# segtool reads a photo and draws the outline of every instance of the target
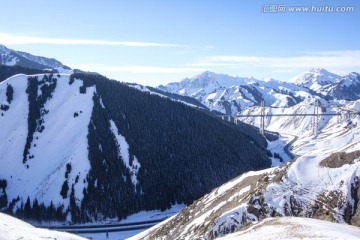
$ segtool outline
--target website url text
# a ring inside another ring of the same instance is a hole
[[[284,12],[301,13],[307,12],[316,13],[343,13],[354,12],[355,10],[354,6],[331,6],[327,5],[315,6],[316,5],[308,6],[289,6],[281,4],[263,4],[262,7],[261,11],[264,13],[286,13]]]

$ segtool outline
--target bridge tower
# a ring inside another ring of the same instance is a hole
[[[261,114],[260,125],[260,134],[265,135],[265,129],[264,131],[265,125],[265,105],[264,101],[261,101],[261,111],[260,116]]]
[[[320,103],[319,100],[316,99],[314,103],[314,110],[313,127],[313,133],[315,136],[318,135],[318,130],[319,114],[319,107]]]

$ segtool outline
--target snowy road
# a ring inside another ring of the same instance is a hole
[[[72,233],[89,239],[96,240],[102,240],[107,239],[106,234],[110,240],[115,239],[113,240],[125,239],[135,235],[159,223],[181,211],[186,205],[178,204],[173,206],[169,209],[164,211],[157,210],[149,211],[143,211],[130,216],[120,222],[95,223],[91,224],[75,225],[61,225],[38,226],[36,227],[46,228],[54,230]]]
[[[44,228],[50,229],[52,230],[63,231],[76,234],[81,233],[97,233],[116,232],[129,231],[145,229],[149,228],[166,219],[167,218],[162,218],[164,219],[151,220],[147,221],[133,222],[118,224],[93,225],[88,225],[66,226],[57,226],[41,227]]]
[[[292,144],[296,141],[298,140],[298,136],[293,135],[294,138],[288,143],[285,145],[284,150],[285,152],[290,158],[291,159],[295,158],[295,156],[289,149]]]

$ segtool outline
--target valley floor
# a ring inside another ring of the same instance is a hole
[[[117,230],[109,227],[103,228],[103,232],[93,233],[78,233],[77,235],[95,240],[99,240],[106,239],[106,232],[108,232],[109,239],[117,239],[115,240],[124,239],[133,236],[155,225],[157,223],[147,223],[145,222],[158,220],[160,221],[170,217],[176,214],[182,210],[182,209],[187,206],[178,204],[180,205],[174,205],[171,209],[161,212],[160,210],[156,211],[147,211],[149,212],[144,211],[130,216],[127,219],[116,223],[121,224],[142,223],[133,226],[125,227],[120,228],[118,232]],[[92,229],[90,225],[87,230],[91,231]],[[134,229],[138,227],[141,229]]]
[[[286,146],[290,146],[297,137],[292,135],[286,134],[281,134],[278,140],[270,142],[268,142],[268,149],[273,155],[274,157],[274,154],[278,154],[282,158],[271,157],[272,163],[272,167],[280,166],[281,165],[285,163],[290,161],[292,158],[290,153],[286,151]]]
[[[182,204],[178,204],[171,207],[173,208],[164,211],[157,210],[153,211],[143,211],[136,214],[130,216],[126,219],[119,222],[110,220],[103,222],[93,223],[93,224],[65,226],[51,225],[46,227],[56,230],[68,232],[87,238],[94,240],[100,240],[105,239],[108,232],[108,239],[125,239],[129,237],[133,236],[139,233],[176,214],[182,210],[186,206]],[[42,228],[46,228],[45,226],[41,226]]]

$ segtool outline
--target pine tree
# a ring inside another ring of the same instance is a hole
[[[30,219],[32,216],[31,212],[32,208],[31,207],[30,198],[28,197],[26,202],[24,206],[24,218],[26,219]]]
[[[68,182],[66,179],[63,184],[61,189],[60,194],[63,198],[63,199],[67,198],[68,191],[69,189]]]
[[[12,86],[10,85],[12,84],[7,84],[6,95],[7,97],[7,101],[10,105],[13,99],[14,90]]]

